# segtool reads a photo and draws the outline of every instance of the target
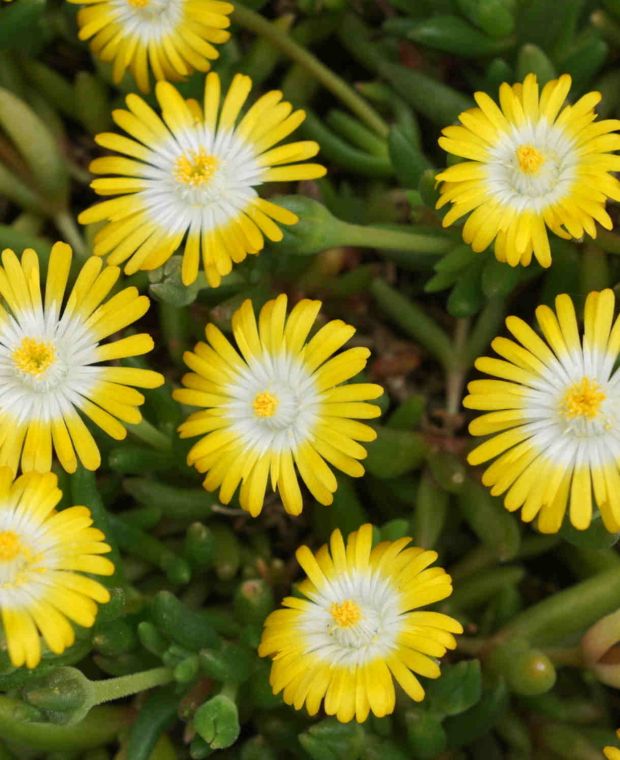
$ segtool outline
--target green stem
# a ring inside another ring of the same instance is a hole
[[[453,348],[450,340],[444,330],[437,325],[434,320],[430,319],[422,309],[389,285],[383,280],[375,279],[371,285],[371,293],[380,308],[398,325],[408,334],[414,338],[439,360],[446,370],[450,368],[454,361]]]
[[[435,255],[444,253],[454,246],[454,242],[447,237],[438,235],[434,235],[411,232],[411,227],[403,226],[403,229],[384,228],[344,223],[342,235],[348,245],[371,248],[408,251],[422,254]]]
[[[491,341],[496,335],[506,314],[506,305],[504,297],[497,297],[489,300],[487,304],[480,313],[471,332],[464,348],[463,359],[464,366],[468,369],[473,363],[488,347]]]
[[[495,643],[502,643],[509,639],[520,638],[539,643],[554,643],[586,629],[601,618],[620,607],[620,568],[615,568],[599,574],[551,596],[526,610],[516,617],[495,636]]]
[[[82,261],[88,259],[89,253],[84,238],[75,223],[72,216],[66,211],[61,211],[54,215],[54,223],[58,230],[62,235],[67,243],[72,247],[77,257]]]
[[[129,725],[134,712],[124,707],[112,706],[95,707],[80,723],[69,726],[46,723],[32,722],[20,714],[25,705],[17,700],[0,694],[0,734],[4,740],[46,752],[80,750],[95,748],[113,741],[120,731]]]
[[[327,67],[315,56],[299,44],[289,35],[280,28],[240,3],[235,3],[234,20],[242,27],[266,38],[292,60],[301,65],[307,72],[313,76],[327,89],[339,99],[368,126],[382,136],[387,136],[389,127],[377,112],[344,81]]]
[[[599,229],[598,231],[596,240],[598,245],[605,251],[612,254],[620,254],[620,235],[610,231]]]
[[[453,343],[454,349],[454,355],[458,358],[446,372],[446,411],[448,415],[455,416],[460,412],[465,376],[468,367],[462,359],[470,327],[471,318],[462,318],[456,320]]]
[[[166,667],[158,667],[150,670],[119,677],[92,682],[95,704],[99,704],[110,701],[123,698],[155,687],[164,685],[171,682],[173,678],[173,670]]]
[[[128,431],[141,441],[160,451],[167,452],[171,450],[172,446],[170,439],[158,430],[149,422],[143,418],[140,423],[134,425],[129,423],[127,426]]]

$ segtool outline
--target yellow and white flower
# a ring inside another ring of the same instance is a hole
[[[213,45],[225,43],[229,38],[230,15],[234,7],[231,3],[218,0],[68,0],[73,3],[84,6],[77,15],[80,40],[91,40],[91,49],[101,60],[113,63],[113,80],[120,83],[127,69],[131,71],[140,89],[145,92],[150,89],[150,70],[157,80],[180,80],[195,71],[207,72],[210,67],[210,60],[218,58],[219,52]]]
[[[522,508],[521,518],[527,522],[537,519],[541,532],[552,533],[560,529],[567,507],[572,525],[581,531],[590,525],[594,505],[598,507],[605,527],[612,532],[620,531],[620,376],[615,368],[620,351],[620,319],[614,319],[615,298],[612,290],[589,293],[585,305],[583,330],[581,334],[572,300],[566,295],[557,296],[554,309],[539,305],[536,315],[542,337],[521,319],[511,316],[505,323],[515,340],[499,337],[490,344],[500,358],[482,357],[474,365],[493,379],[478,379],[469,384],[465,407],[486,412],[470,423],[471,435],[490,437],[470,453],[469,461],[473,466],[495,459],[483,475],[483,482],[494,495],[505,494],[505,506],[512,511]]]
[[[474,94],[478,106],[460,114],[460,125],[446,127],[438,143],[446,152],[469,160],[451,166],[438,174],[441,196],[436,207],[452,204],[442,223],[447,227],[468,214],[463,229],[463,238],[476,252],[483,251],[493,242],[497,259],[513,266],[530,264],[533,255],[544,268],[551,265],[551,255],[547,228],[563,239],[580,238],[585,234],[596,237],[596,222],[610,230],[613,224],[605,208],[606,199],[620,200],[620,184],[612,173],[620,169],[620,157],[611,154],[620,148],[619,119],[596,121],[595,107],[602,97],[598,92],[587,93],[574,104],[562,107],[572,84],[568,74],[547,83],[540,93],[535,74],[529,74],[522,84],[501,84],[498,105],[483,91]]]
[[[14,480],[10,469],[3,466],[0,470],[0,611],[10,659],[14,666],[36,667],[41,657],[40,635],[53,653],[59,654],[73,644],[75,637],[71,622],[87,628],[94,624],[98,605],[109,601],[109,592],[98,582],[83,573],[108,576],[115,572],[112,563],[101,555],[111,551],[102,532],[92,526],[91,512],[84,506],[73,506],[58,512],[55,508],[62,497],[55,474],[27,473]]]
[[[91,164],[91,172],[108,175],[93,181],[92,186],[99,195],[120,196],[100,203],[80,214],[81,223],[108,222],[95,236],[94,253],[109,256],[109,264],[126,262],[125,273],[158,268],[184,243],[182,274],[183,284],[195,282],[201,262],[210,286],[217,287],[233,265],[262,250],[265,238],[278,242],[283,234],[277,223],[288,225],[298,222],[297,215],[259,196],[256,188],[266,182],[295,181],[321,177],[326,170],[317,163],[299,163],[316,155],[320,147],[313,141],[299,141],[275,147],[301,124],[306,115],[300,110],[294,111],[277,90],[263,95],[240,117],[252,86],[251,78],[237,73],[225,97],[221,97],[219,76],[211,72],[206,79],[204,102],[186,101],[170,83],[159,83],[156,90],[162,118],[136,95],[127,96],[127,110],[114,111],[114,120],[130,137],[107,133],[97,136],[98,144],[129,157],[100,157]]]
[[[75,472],[78,458],[87,469],[94,470],[101,464],[99,450],[80,414],[84,415],[113,438],[120,440],[127,435],[123,422],[134,424],[142,419],[138,408],[144,401],[144,396],[132,387],[153,388],[164,383],[161,374],[145,369],[101,365],[105,361],[143,354],[153,349],[153,339],[146,333],[102,344],[104,339],[133,323],[147,312],[150,301],[133,287],[125,288],[106,301],[120,274],[119,268],[102,266],[102,260],[92,256],[83,266],[69,294],[65,297],[72,256],[70,246],[56,242],[50,255],[45,290],[42,296],[38,256],[31,248],[24,251],[20,261],[12,250],[2,252],[0,273],[0,466],[8,466],[16,473],[20,462],[24,471],[48,472],[51,468],[54,449],[64,470]]]
[[[284,701],[298,710],[305,706],[310,715],[316,715],[323,700],[325,712],[342,722],[365,721],[370,712],[379,717],[391,714],[395,705],[394,679],[413,700],[422,701],[425,692],[417,677],[437,678],[441,672],[436,660],[457,645],[453,634],[463,633],[461,624],[447,615],[419,609],[451,596],[451,577],[440,567],[429,567],[437,558],[436,552],[408,546],[410,538],[381,542],[372,549],[372,526],[367,524],[349,536],[346,545],[339,530],[333,531],[329,546],[325,545],[314,555],[306,545],[297,550],[297,559],[308,577],[298,587],[304,598],[286,597],[283,601],[284,608],[271,613],[265,623],[259,655],[274,658],[270,679],[274,693],[283,692]]]
[[[205,333],[208,344],[198,343],[192,352],[185,352],[184,360],[192,371],[183,378],[185,388],[174,391],[175,400],[204,409],[194,413],[179,427],[181,437],[205,436],[189,450],[188,463],[207,475],[203,486],[210,491],[220,488],[219,499],[228,504],[240,483],[240,506],[255,516],[261,511],[268,482],[279,494],[288,513],[299,514],[304,504],[295,469],[318,502],[330,505],[338,484],[329,464],[355,478],[365,473],[360,461],[367,455],[362,443],[375,440],[376,432],[357,420],[379,417],[379,407],[366,401],[379,397],[384,390],[378,385],[366,383],[342,384],[363,370],[370,353],[366,347],[351,348],[333,356],[352,336],[356,330],[338,319],[327,323],[306,341],[321,307],[320,301],[301,300],[287,316],[287,296],[280,295],[263,306],[257,323],[251,301],[247,299],[232,317],[232,328],[238,351],[214,325],[208,323]]]

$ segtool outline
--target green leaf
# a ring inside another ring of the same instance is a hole
[[[392,478],[406,473],[420,466],[424,459],[426,451],[426,445],[420,434],[383,427],[377,427],[378,438],[368,446],[368,456],[365,462],[365,467],[369,473],[379,478]]]
[[[620,537],[620,533],[609,533],[603,524],[600,513],[596,513],[593,517],[590,526],[585,530],[578,530],[572,526],[568,520],[565,520],[560,530],[559,535],[568,542],[574,546],[598,550],[607,549],[615,545]]]
[[[333,718],[328,718],[312,726],[305,732],[299,735],[299,741],[303,748],[313,760],[355,760],[362,757],[362,750],[365,745],[364,729],[355,723],[342,724]]]
[[[404,717],[407,733],[407,739],[408,745],[414,757],[420,760],[433,760],[445,750],[447,745],[447,738],[443,728],[440,716],[421,709],[413,709],[406,712]]]
[[[40,36],[40,31],[39,23],[45,7],[45,0],[19,0],[10,6],[3,8],[0,23],[0,50],[7,49],[22,50]]]
[[[513,515],[506,511],[498,498],[492,496],[486,488],[469,477],[459,494],[459,505],[463,516],[479,539],[490,549],[499,560],[506,561],[515,557],[520,547],[521,537],[519,525]]]
[[[447,716],[460,714],[477,704],[481,697],[481,677],[480,662],[476,660],[466,660],[454,665],[445,667],[440,678],[436,681],[431,683],[427,689],[427,699],[432,710]]]
[[[450,747],[461,747],[482,736],[489,732],[506,709],[508,702],[508,693],[504,680],[499,678],[494,684],[484,689],[480,700],[466,711],[448,718],[444,723]]]
[[[6,89],[0,87],[0,125],[12,140],[30,169],[37,187],[54,208],[64,208],[67,201],[69,186],[69,179],[65,161],[55,138],[41,118],[22,100]]]
[[[406,188],[417,189],[422,173],[432,167],[429,161],[423,153],[412,141],[403,127],[396,125],[390,131],[388,138],[388,144],[390,159],[398,180]]]

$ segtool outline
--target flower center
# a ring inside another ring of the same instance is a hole
[[[0,562],[8,562],[16,558],[21,553],[21,546],[19,538],[13,531],[0,531]]]
[[[12,356],[15,367],[20,371],[38,378],[45,373],[54,362],[56,357],[55,350],[53,343],[40,341],[26,336],[22,341],[18,348],[13,351]]]
[[[256,395],[253,402],[253,409],[256,416],[263,418],[269,418],[274,416],[279,406],[279,399],[270,393],[265,391]]]
[[[599,415],[601,403],[605,400],[606,396],[597,382],[585,377],[583,379],[569,388],[566,392],[562,400],[561,406],[563,416],[569,420],[579,417],[586,418],[590,420],[594,419]]]
[[[330,608],[330,612],[337,626],[341,628],[350,628],[356,625],[362,619],[362,613],[359,605],[352,600],[348,599],[340,603],[333,602]]]
[[[518,147],[516,151],[516,154],[519,166],[522,172],[529,175],[536,175],[545,162],[545,156],[537,149],[531,145],[526,144]]]
[[[177,159],[174,169],[174,173],[176,178],[179,183],[193,187],[201,187],[205,185],[210,181],[218,167],[219,163],[218,159],[214,156],[206,153],[202,147],[197,151],[193,151],[188,155],[183,155]],[[150,0],[133,0],[137,2],[147,2]]]

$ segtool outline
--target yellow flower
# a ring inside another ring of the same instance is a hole
[[[196,100],[186,101],[170,83],[159,83],[156,92],[164,120],[137,95],[127,96],[128,111],[116,110],[113,115],[116,122],[130,137],[107,133],[97,136],[98,144],[127,156],[95,159],[90,168],[96,174],[114,175],[93,180],[92,186],[99,195],[120,196],[100,203],[80,214],[79,221],[85,224],[106,220],[108,224],[96,234],[94,251],[98,256],[110,254],[109,263],[119,264],[127,260],[125,273],[158,268],[184,243],[182,278],[185,285],[195,282],[201,261],[209,284],[216,288],[234,264],[263,249],[265,237],[278,242],[283,234],[277,223],[290,225],[299,221],[293,213],[257,195],[256,188],[266,182],[293,181],[321,177],[326,169],[315,163],[298,163],[316,155],[320,147],[313,141],[295,142],[275,147],[301,124],[306,114],[281,100],[282,94],[276,90],[263,95],[240,117],[252,86],[251,78],[237,73],[225,97],[221,98],[219,77],[214,73],[207,75],[203,107]]]
[[[457,645],[453,634],[462,633],[462,626],[448,615],[418,609],[451,596],[451,577],[441,568],[428,567],[438,558],[436,552],[408,546],[410,538],[381,542],[372,549],[372,526],[367,524],[349,536],[346,545],[339,530],[333,531],[329,546],[323,546],[314,556],[306,545],[297,550],[297,560],[308,576],[298,587],[305,598],[285,597],[282,608],[270,614],[265,623],[258,655],[273,657],[270,681],[274,693],[283,692],[284,701],[298,710],[305,706],[310,716],[317,713],[323,700],[325,712],[342,722],[365,721],[370,711],[379,718],[392,713],[395,705],[394,678],[412,700],[421,701],[425,692],[416,675],[435,678],[441,675],[437,659]]]
[[[92,526],[91,512],[84,506],[72,506],[57,512],[55,508],[62,497],[54,473],[26,473],[14,481],[10,468],[2,467],[0,471],[0,609],[10,659],[14,666],[36,667],[41,657],[40,633],[50,651],[58,655],[73,644],[75,637],[71,622],[87,628],[93,626],[97,612],[97,604],[109,601],[109,593],[101,584],[83,574],[110,575],[115,571],[112,563],[100,555],[111,551],[102,532]]]
[[[620,749],[611,746],[607,746],[602,750],[604,755],[607,760],[620,760]],[[620,729],[615,733],[620,740]]]
[[[614,318],[615,298],[612,290],[589,293],[585,305],[583,330],[581,336],[573,303],[567,294],[556,297],[555,310],[540,305],[535,313],[542,336],[519,318],[510,316],[505,325],[516,340],[499,337],[490,344],[500,358],[478,358],[475,367],[493,378],[471,381],[463,406],[486,412],[472,422],[469,429],[473,436],[491,436],[469,454],[469,461],[473,466],[495,459],[483,475],[483,482],[494,495],[505,494],[505,505],[511,511],[522,509],[521,518],[528,523],[538,517],[538,527],[544,534],[559,531],[568,505],[570,522],[581,531],[590,525],[594,503],[598,508],[605,526],[611,532],[620,531],[620,439],[617,432],[620,419],[620,373],[614,370],[620,351],[620,320]]]
[[[477,252],[485,250],[493,241],[497,259],[513,266],[530,264],[533,255],[544,268],[551,265],[551,256],[547,228],[564,239],[581,238],[585,233],[596,238],[596,222],[610,230],[613,224],[605,208],[606,199],[620,200],[620,182],[610,173],[620,170],[620,157],[610,154],[620,148],[620,136],[614,133],[620,125],[618,120],[596,121],[595,107],[602,95],[596,92],[587,93],[573,105],[562,107],[571,85],[571,78],[567,74],[546,84],[540,93],[535,74],[529,74],[522,84],[502,84],[499,93],[500,107],[483,91],[474,94],[478,106],[459,115],[461,125],[445,127],[439,145],[449,153],[469,160],[451,166],[436,176],[442,184],[437,208],[452,204],[442,223],[447,226],[469,214],[463,229],[463,239]]]
[[[163,376],[150,370],[101,365],[106,361],[144,354],[153,349],[153,339],[145,333],[106,343],[100,342],[136,321],[147,311],[150,301],[133,287],[125,288],[106,301],[120,274],[119,268],[102,266],[101,258],[91,257],[84,264],[69,294],[65,297],[72,256],[70,246],[56,242],[51,251],[44,294],[41,289],[38,255],[32,250],[25,250],[20,261],[13,251],[3,250],[0,269],[0,373],[0,466],[7,465],[16,473],[20,462],[24,471],[48,472],[51,468],[53,448],[63,468],[70,472],[76,471],[78,458],[87,469],[95,470],[101,462],[98,448],[79,412],[118,441],[127,435],[123,423],[137,424],[142,419],[138,409],[145,397],[131,386],[153,388],[163,384]]]
[[[365,367],[370,351],[357,346],[332,357],[352,336],[356,330],[338,319],[327,323],[306,343],[321,306],[319,301],[301,300],[286,317],[287,297],[282,294],[262,307],[257,325],[251,301],[247,299],[232,317],[232,328],[238,352],[215,326],[208,323],[205,333],[208,344],[199,343],[183,357],[192,372],[182,379],[186,388],[173,392],[179,402],[204,408],[190,416],[179,428],[181,437],[204,436],[189,452],[188,463],[207,475],[203,485],[209,492],[219,488],[220,501],[228,504],[240,483],[240,505],[254,516],[261,512],[268,480],[290,514],[300,514],[303,504],[295,467],[317,502],[330,504],[338,484],[329,464],[355,478],[365,473],[360,461],[367,453],[360,443],[375,440],[375,430],[356,420],[379,417],[379,407],[365,402],[383,394],[380,385],[361,383],[342,385]]]
[[[91,40],[92,51],[104,61],[113,63],[113,78],[116,83],[120,82],[127,69],[131,71],[140,89],[145,92],[150,88],[149,68],[157,80],[180,80],[195,70],[205,72],[210,68],[210,61],[220,55],[214,44],[225,43],[231,35],[226,30],[230,25],[229,15],[233,10],[233,4],[216,0],[68,0],[73,3],[86,6],[77,13],[80,40]]]

